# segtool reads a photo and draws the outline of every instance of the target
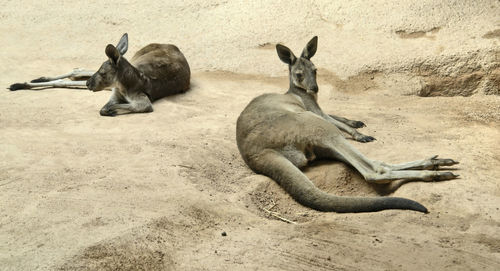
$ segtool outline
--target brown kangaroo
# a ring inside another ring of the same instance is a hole
[[[97,72],[88,80],[86,84],[89,89],[93,91],[99,91],[108,87],[112,87],[112,94],[110,99],[106,105],[99,111],[102,116],[114,116],[118,114],[149,112],[153,112],[152,102],[167,96],[188,91],[190,84],[190,68],[184,56],[181,52],[175,45],[167,44],[150,44],[138,51],[129,62],[123,57],[128,48],[128,36],[125,32],[116,47],[110,44],[106,46],[105,52],[109,59],[103,63]]]
[[[329,194],[318,189],[300,170],[313,160],[317,158],[336,159],[352,165],[368,182],[383,183],[399,179],[413,179],[427,181],[452,179],[459,176],[449,172],[433,171],[424,169],[437,169],[441,166],[451,166],[459,163],[451,159],[438,159],[436,155],[428,159],[395,165],[371,160],[363,155],[346,140],[339,129],[346,130],[358,141],[364,142],[373,141],[372,137],[364,136],[342,122],[342,118],[335,119],[322,111],[317,102],[318,87],[316,81],[316,69],[310,58],[314,56],[317,48],[317,37],[314,37],[307,45],[298,59],[289,48],[278,44],[276,47],[279,58],[289,66],[290,88],[285,94],[264,94],[253,99],[242,112],[237,120],[236,135],[238,148],[246,164],[254,171],[272,178],[298,202],[311,208],[322,211],[345,212],[368,212],[389,209],[404,209],[427,212],[426,208],[419,203],[408,199],[395,197],[342,197]]]

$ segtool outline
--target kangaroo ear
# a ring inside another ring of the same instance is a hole
[[[107,55],[112,63],[116,65],[120,57],[120,54],[117,49],[113,45],[109,44],[108,44],[105,50],[106,55]]]
[[[283,45],[279,44],[277,44],[276,47],[277,53],[280,59],[285,63],[292,65],[295,63],[296,59],[296,58],[292,51],[287,47]]]
[[[315,54],[317,49],[318,36],[314,36],[308,43],[304,49],[301,55],[301,57],[308,59],[312,58]]]
[[[128,48],[128,34],[126,33],[124,33],[117,45],[116,47],[120,55],[124,55],[127,52]]]

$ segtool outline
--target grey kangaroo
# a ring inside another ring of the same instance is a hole
[[[87,87],[93,91],[99,91],[112,86],[112,92],[111,97],[108,102],[100,111],[101,116],[114,116],[119,114],[149,112],[153,112],[152,102],[167,96],[188,91],[190,84],[190,68],[184,56],[181,52],[175,45],[167,44],[150,44],[138,51],[129,62],[122,56],[127,52],[128,46],[128,36],[125,32],[116,47],[110,44],[106,46],[105,52],[109,59],[103,63],[99,69],[86,83]]]
[[[272,178],[298,202],[311,208],[322,211],[345,212],[369,212],[390,209],[406,209],[427,213],[427,208],[417,202],[408,199],[395,197],[344,197],[332,195],[318,189],[301,171],[309,162],[318,158],[340,160],[353,166],[364,178],[368,183],[384,183],[399,179],[411,179],[427,181],[454,179],[459,176],[451,172],[433,171],[441,166],[451,166],[459,163],[451,159],[437,159],[437,155],[428,159],[400,164],[389,164],[372,160],[364,156],[345,139],[340,130],[346,131],[356,140],[362,142],[373,141],[372,137],[362,135],[349,126],[360,127],[362,123],[354,121],[346,121],[342,118],[329,116],[322,111],[317,102],[316,68],[310,60],[315,54],[317,47],[317,37],[314,37],[307,45],[298,59],[289,48],[278,44],[276,47],[279,58],[289,66],[290,89],[284,94],[264,94],[253,99],[242,112],[237,120],[236,135],[238,148],[246,164],[254,171]]]

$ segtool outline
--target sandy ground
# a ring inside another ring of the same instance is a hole
[[[175,43],[185,54],[193,70],[191,90],[184,94],[160,100],[154,104],[155,113],[104,118],[97,113],[111,93],[72,89],[48,89],[40,91],[0,91],[0,270],[500,270],[500,95],[484,95],[484,89],[497,86],[491,78],[499,59],[500,2],[494,1],[403,1],[345,1],[247,2],[231,1],[109,1],[105,4],[72,3],[65,1],[3,0],[0,12],[0,87],[42,76],[65,73],[76,67],[96,69],[104,59],[104,45],[117,42],[122,33],[129,32],[130,46],[128,56],[149,42]],[[394,195],[418,200],[430,210],[429,214],[396,210],[359,214],[320,213],[297,204],[271,180],[250,171],[239,156],[235,141],[235,125],[238,115],[252,98],[266,92],[283,93],[288,88],[287,68],[277,57],[273,45],[281,41],[298,53],[313,35],[319,35],[319,50],[313,60],[318,68],[319,102],[324,111],[366,122],[363,133],[378,138],[374,143],[351,143],[370,158],[394,163],[422,159],[436,154],[462,162],[455,170],[462,178],[450,181],[430,183],[401,181],[390,185],[367,185],[356,171],[339,162],[321,161],[308,168],[305,173],[322,189],[339,195],[378,196]],[[423,61],[442,74],[454,74],[458,64],[484,74],[470,97],[420,97],[413,95],[425,84],[413,68]],[[264,209],[268,208],[297,224],[288,224],[269,215]]]

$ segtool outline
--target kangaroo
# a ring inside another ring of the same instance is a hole
[[[106,45],[105,52],[109,59],[103,63],[99,69],[86,83],[88,89],[95,92],[112,86],[112,93],[108,102],[100,111],[101,116],[114,116],[119,114],[149,112],[153,112],[152,102],[167,96],[188,91],[190,84],[190,68],[184,56],[181,52],[175,45],[154,43],[146,46],[138,51],[129,62],[122,56],[127,52],[128,46],[128,35],[125,33],[121,38],[116,47],[110,44]]]
[[[356,132],[339,118],[333,118],[322,111],[317,102],[318,87],[316,81],[316,68],[310,60],[316,52],[318,38],[314,37],[309,42],[298,59],[291,50],[285,46],[278,44],[276,48],[279,58],[289,66],[289,90],[284,94],[264,94],[253,99],[242,112],[237,120],[236,137],[238,148],[243,159],[254,172],[265,175],[273,179],[298,202],[308,207],[321,211],[346,212],[370,212],[388,209],[405,209],[427,213],[428,209],[416,201],[395,197],[345,197],[329,194],[317,188],[300,170],[316,158],[340,160],[351,165],[370,183],[384,183],[399,179],[411,179],[429,181],[453,179],[459,177],[451,172],[432,171],[442,166],[451,166],[459,163],[451,159],[437,159],[437,155],[427,159],[394,165],[372,160],[364,156],[345,139],[340,130],[344,130],[351,134],[355,140],[362,142],[372,142],[373,138]],[[352,126],[362,126],[357,121],[351,121]]]

